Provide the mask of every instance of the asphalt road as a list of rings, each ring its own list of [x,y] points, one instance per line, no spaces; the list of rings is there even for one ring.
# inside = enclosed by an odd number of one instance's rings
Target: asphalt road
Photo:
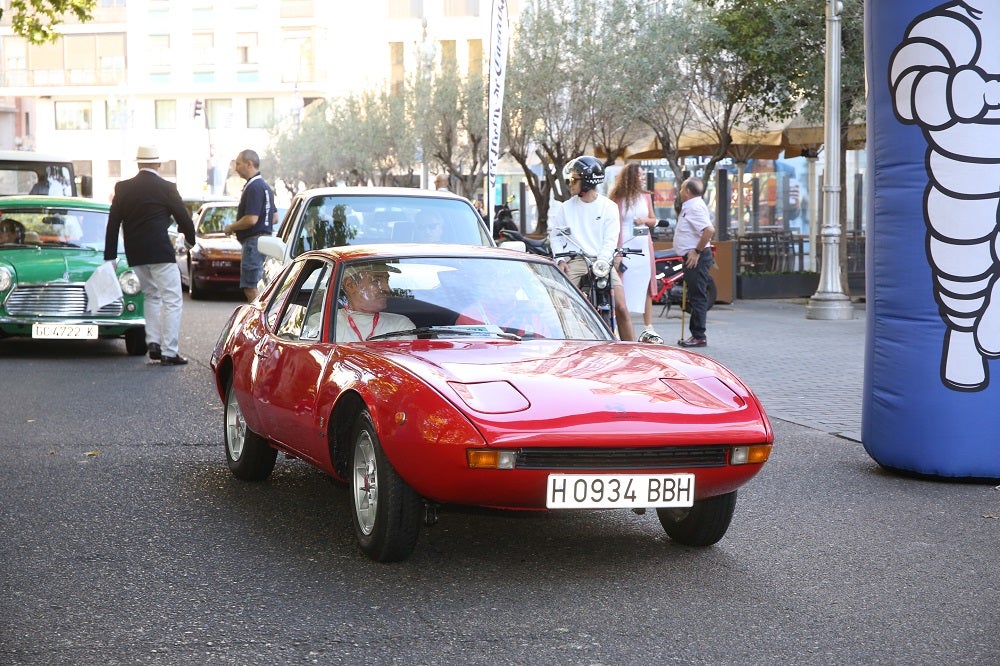
[[[1000,491],[990,486],[905,479],[882,472],[858,443],[777,419],[775,452],[762,474],[742,491],[728,536],[713,548],[695,549],[672,545],[652,513],[600,512],[533,514],[446,510],[436,526],[424,529],[413,557],[402,564],[376,565],[357,552],[351,528],[346,490],[300,462],[280,458],[272,480],[259,485],[238,482],[226,471],[221,438],[221,406],[207,364],[216,335],[237,301],[186,302],[182,347],[191,365],[165,369],[125,355],[123,342],[66,345],[14,340],[0,341],[0,442],[7,455],[0,472],[0,659],[2,664],[686,664],[996,664],[1000,650]]]

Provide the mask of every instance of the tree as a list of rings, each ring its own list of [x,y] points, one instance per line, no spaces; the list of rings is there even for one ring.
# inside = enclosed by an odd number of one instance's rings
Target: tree
[[[746,99],[746,110],[749,118],[757,123],[789,117],[798,111],[805,96],[809,94],[808,73],[817,57],[823,51],[824,32],[821,3],[811,0],[807,3],[799,0],[703,0],[705,5],[713,9],[712,20],[718,29],[714,34],[713,46],[720,47],[744,64],[742,73],[744,85],[755,93]]]
[[[471,198],[481,190],[487,156],[486,133],[487,129],[485,87],[481,74],[471,73],[464,81],[459,74],[454,62],[446,60],[439,69],[422,84],[419,80],[413,85],[418,110],[415,121],[425,154],[441,165],[445,172],[458,181],[462,195]]]
[[[396,184],[396,177],[412,172],[414,156],[413,131],[405,111],[405,101],[400,95],[393,95],[383,90],[371,90],[357,97],[352,96],[341,106],[332,123],[343,151],[338,164],[341,178],[353,184],[367,184],[371,182],[382,185]]]
[[[457,164],[461,171],[462,194],[469,199],[474,199],[478,193],[482,193],[488,154],[488,134],[486,81],[482,75],[470,75],[466,80],[462,92],[460,125],[464,132],[469,164],[464,169],[462,163]],[[453,175],[458,175],[454,170]]]
[[[261,169],[293,186],[301,182],[310,187],[330,184],[330,174],[336,170],[331,161],[333,152],[328,148],[333,141],[332,128],[327,118],[329,103],[320,99],[303,109],[300,123],[289,124],[272,136],[269,154],[262,165]]]
[[[605,167],[614,164],[639,137],[640,129],[636,121],[646,99],[651,82],[637,75],[632,63],[660,63],[661,52],[642,39],[642,24],[646,17],[641,10],[650,6],[640,0],[616,0],[606,4],[604,13],[596,20],[596,30],[585,33],[575,56],[592,75],[590,82],[579,92],[582,108],[592,129],[591,139],[596,151],[605,154]]]
[[[550,198],[565,200],[570,194],[561,173],[566,163],[593,147],[595,108],[593,87],[605,71],[600,59],[610,57],[614,50],[595,42],[594,28],[599,25],[607,8],[600,4],[578,0],[550,0],[525,7],[512,42],[505,89],[503,133],[509,154],[520,165],[538,210],[538,233],[546,233]],[[621,117],[621,108],[603,107],[602,119]]]
[[[762,128],[769,116],[764,112],[775,104],[774,97],[762,83],[765,76],[764,70],[774,65],[769,59],[752,57],[757,53],[742,41],[744,35],[734,33],[734,27],[742,31],[742,24],[733,15],[740,4],[755,4],[755,0],[703,0],[684,5],[682,12],[691,30],[688,47],[680,64],[687,84],[688,101],[693,109],[690,125],[705,138],[705,145],[711,147],[710,157],[704,167],[704,179],[706,183],[713,177],[716,165],[729,157],[744,164],[759,149],[754,143],[734,142],[734,132],[738,129],[752,133]],[[753,37],[758,41],[767,41],[769,32]],[[756,0],[756,4],[771,4],[776,0]],[[746,20],[753,21],[759,17],[751,15]],[[754,27],[761,29],[761,22],[757,21]]]
[[[505,95],[502,137],[508,154],[518,163],[538,208],[538,232],[546,232],[549,202],[569,197],[561,169],[580,154],[600,154],[610,166],[646,127],[653,132],[678,181],[683,171],[679,138],[695,129],[710,137],[713,148],[705,176],[710,180],[717,162],[729,157],[742,161],[753,155],[754,147],[733,144],[734,130],[763,126],[767,121],[784,118],[801,108],[822,110],[825,32],[824,13],[816,0],[689,0],[685,2],[651,2],[647,0],[536,0],[525,4],[511,43]],[[328,102],[323,110],[275,138],[288,144],[275,149],[307,183],[354,182],[411,182],[418,158],[441,166],[470,198],[481,189],[486,158],[486,99],[483,80],[478,74],[462,79],[451,62],[435,70],[436,53],[428,47],[418,54],[420,66],[398,95],[375,90]],[[847,0],[843,17],[843,93],[845,124],[864,112],[862,1]]]
[[[92,19],[92,13],[99,0],[10,0],[11,22],[14,33],[23,37],[29,42],[37,44],[52,41],[59,36],[58,27],[67,14],[72,14],[82,23]],[[0,7],[0,18],[3,17],[4,10]]]
[[[691,71],[684,65],[697,57],[694,26],[698,20],[690,8],[672,3],[664,8],[651,3],[639,3],[636,10],[637,40],[647,50],[656,54],[653,58],[632,57],[625,61],[626,78],[643,92],[637,108],[637,122],[653,131],[662,152],[661,157],[666,159],[677,181],[681,180],[683,168],[679,145],[680,137],[693,126],[695,108],[690,99],[690,92],[692,88]]]
[[[786,118],[800,109],[807,118],[815,122],[822,120],[825,104],[826,36],[826,3],[813,0],[700,0],[707,5],[718,8],[717,23],[724,28],[727,43],[745,61],[752,64],[752,83],[759,94],[747,102],[751,113],[755,118]],[[860,0],[848,0],[842,3],[841,23],[840,84],[841,145],[846,147],[849,128],[865,118],[864,3]],[[847,293],[847,260],[846,152],[841,151],[841,202],[840,209],[842,286]]]
[[[817,121],[822,119],[825,91],[826,3],[813,0],[699,0],[705,5],[715,10],[715,21],[723,30],[719,35],[729,49],[750,66],[747,76],[756,94],[748,100],[748,110],[754,118],[761,120],[785,119],[796,113],[805,105],[807,117]],[[842,102],[841,117],[846,124],[864,119],[865,107],[864,36],[863,14],[864,4],[861,0],[845,0],[841,17],[841,96]]]

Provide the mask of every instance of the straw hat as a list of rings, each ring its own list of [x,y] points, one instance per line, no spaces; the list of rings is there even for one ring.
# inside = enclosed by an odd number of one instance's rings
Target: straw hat
[[[161,163],[161,159],[159,155],[159,151],[157,147],[153,145],[148,145],[144,146],[139,146],[137,151],[136,162],[140,164],[150,164]]]

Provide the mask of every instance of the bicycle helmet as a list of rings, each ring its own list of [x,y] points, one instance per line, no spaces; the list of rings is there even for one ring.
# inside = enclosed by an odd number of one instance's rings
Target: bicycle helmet
[[[591,156],[580,156],[567,163],[563,170],[563,176],[567,179],[574,175],[580,179],[581,183],[580,195],[588,191],[595,189],[597,185],[603,183],[605,178],[604,166],[600,161]]]

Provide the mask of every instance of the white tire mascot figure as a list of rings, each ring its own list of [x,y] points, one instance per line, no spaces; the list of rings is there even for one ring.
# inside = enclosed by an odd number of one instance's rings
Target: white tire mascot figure
[[[912,20],[889,62],[889,85],[894,111],[900,122],[919,126],[927,142],[926,169],[928,180],[923,206],[926,229],[926,251],[933,278],[934,295],[946,327],[941,354],[941,380],[951,390],[974,392],[989,386],[989,360],[1000,356],[1000,239],[997,225],[1000,218],[1000,0],[943,3]]]

